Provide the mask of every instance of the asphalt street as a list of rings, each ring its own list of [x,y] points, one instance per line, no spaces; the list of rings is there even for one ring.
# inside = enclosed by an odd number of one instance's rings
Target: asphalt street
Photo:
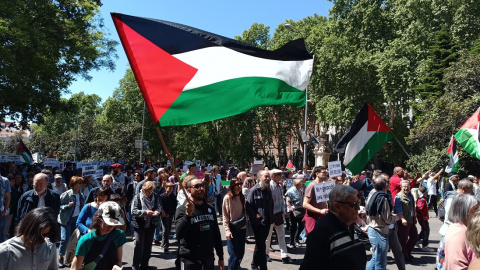
[[[176,253],[178,245],[176,240],[171,240],[170,254],[164,254],[163,249],[159,246],[154,245],[152,251],[152,256],[150,260],[150,266],[154,266],[160,269],[175,269],[175,263]],[[302,261],[306,248],[304,244],[300,247],[289,251],[290,257],[295,260],[295,264],[282,264],[278,244],[274,242],[273,247],[276,251],[269,254],[273,261],[267,264],[270,269],[281,269],[283,270],[298,269]],[[415,258],[412,263],[407,263],[406,269],[435,269],[435,252],[424,252],[417,248],[415,248],[412,254]],[[437,218],[430,218],[430,225],[431,232],[430,237],[430,247],[436,250],[438,246],[440,238],[439,231],[441,223]],[[133,257],[133,243],[130,239],[124,246],[123,252],[124,270],[130,270]],[[250,269],[251,260],[253,255],[254,243],[246,243],[246,250],[244,258],[241,264],[242,269]],[[389,251],[388,258],[388,264],[387,269],[397,269],[393,259],[393,254]],[[227,264],[228,254],[226,245],[226,241],[224,241],[225,264]],[[225,239],[221,226],[222,238]],[[319,262],[319,269],[321,269],[321,262]],[[420,226],[417,225],[418,231],[420,231]],[[367,252],[370,260],[370,254],[368,250]],[[173,237],[174,228],[172,228],[172,235]],[[435,216],[433,212],[429,214]],[[288,231],[287,238],[288,240]]]

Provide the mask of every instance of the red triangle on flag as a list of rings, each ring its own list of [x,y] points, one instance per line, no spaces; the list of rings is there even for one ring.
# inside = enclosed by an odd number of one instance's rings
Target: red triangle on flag
[[[136,32],[116,17],[114,15],[113,19],[133,71],[155,125],[162,116],[170,107],[182,92],[185,86],[194,76],[199,70],[179,60],[170,54],[158,47],[152,42]]]
[[[291,160],[289,160],[286,166],[287,171],[288,170],[292,170],[294,168],[293,164]]]
[[[393,134],[391,130],[390,129],[380,117],[373,109],[368,103],[368,122],[367,131],[382,132],[388,132]]]

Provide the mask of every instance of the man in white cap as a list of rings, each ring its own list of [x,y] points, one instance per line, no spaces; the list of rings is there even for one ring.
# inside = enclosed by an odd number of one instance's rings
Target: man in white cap
[[[283,190],[281,181],[282,175],[282,171],[277,169],[273,169],[269,171],[271,179],[270,184],[270,189],[272,193],[273,201],[273,214],[274,222],[270,226],[270,227],[266,242],[266,255],[268,252],[270,247],[273,229],[274,227],[277,234],[278,241],[281,253],[281,257],[284,264],[293,263],[293,260],[288,256],[286,243],[285,239],[284,214],[285,205],[283,197]],[[270,263],[271,259],[267,254],[267,261]]]

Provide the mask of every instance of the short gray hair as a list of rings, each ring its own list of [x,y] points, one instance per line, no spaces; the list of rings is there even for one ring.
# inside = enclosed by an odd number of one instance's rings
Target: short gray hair
[[[375,190],[379,191],[383,191],[385,189],[387,180],[386,179],[383,175],[379,174],[381,175],[377,175],[374,179],[374,183],[373,183]]]
[[[471,208],[479,203],[478,199],[476,199],[473,195],[467,194],[458,194],[454,199],[451,207],[448,214],[448,217],[451,223],[461,223],[467,226],[468,222],[468,218],[469,212]]]
[[[402,180],[400,183],[400,185],[406,183],[410,185],[411,184],[409,180]]]
[[[470,180],[466,179],[464,179],[460,181],[459,182],[457,186],[457,189],[468,188],[473,188],[473,184]]]
[[[334,202],[343,201],[350,195],[357,195],[358,191],[352,187],[351,186],[343,185],[335,185],[334,187],[329,194],[329,198],[328,205],[330,211],[335,212],[333,205]]]

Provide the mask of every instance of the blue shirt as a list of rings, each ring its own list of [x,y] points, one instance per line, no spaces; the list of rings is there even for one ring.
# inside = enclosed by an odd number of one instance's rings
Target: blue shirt
[[[4,202],[6,193],[10,193],[11,192],[10,183],[8,179],[9,178],[7,178],[0,176],[0,211],[7,210],[5,209],[4,208]]]

